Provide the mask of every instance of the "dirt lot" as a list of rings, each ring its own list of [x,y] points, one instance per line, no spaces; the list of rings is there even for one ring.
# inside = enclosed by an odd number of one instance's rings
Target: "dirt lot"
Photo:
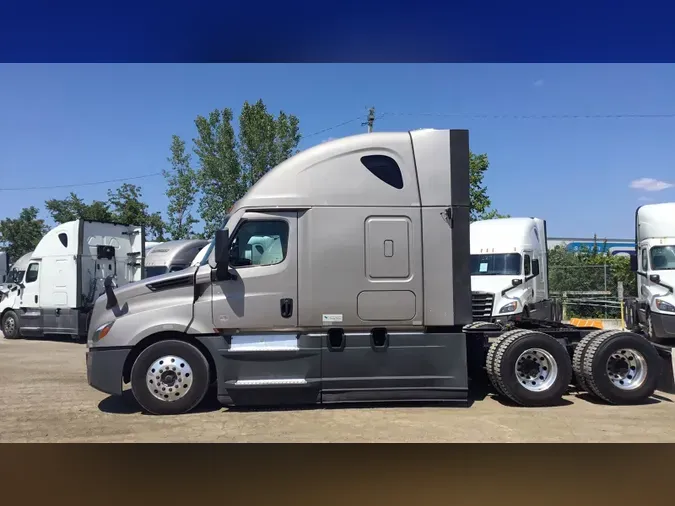
[[[7,340],[0,338],[0,355],[3,365],[0,371],[0,442],[370,442],[675,442],[675,396],[660,392],[646,406],[618,407],[594,403],[583,396],[568,396],[563,406],[549,408],[526,409],[503,404],[489,397],[475,401],[471,407],[401,407],[244,411],[223,409],[216,403],[207,403],[196,413],[173,417],[155,417],[141,414],[131,399],[116,399],[95,391],[86,384],[84,345],[67,341]]]

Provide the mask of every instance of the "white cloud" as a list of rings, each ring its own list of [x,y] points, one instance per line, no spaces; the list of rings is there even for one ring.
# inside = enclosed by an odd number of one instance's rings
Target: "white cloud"
[[[538,79],[532,84],[536,87],[540,87],[543,86],[544,82],[544,80],[542,79]]]
[[[633,180],[630,184],[630,188],[653,192],[660,191],[673,187],[673,184],[651,178],[640,178],[642,179]]]

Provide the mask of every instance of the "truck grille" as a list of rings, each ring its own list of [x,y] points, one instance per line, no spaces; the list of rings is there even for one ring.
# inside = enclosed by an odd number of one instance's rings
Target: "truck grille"
[[[491,317],[493,308],[494,296],[492,293],[480,292],[472,292],[472,313],[474,321],[488,321]]]

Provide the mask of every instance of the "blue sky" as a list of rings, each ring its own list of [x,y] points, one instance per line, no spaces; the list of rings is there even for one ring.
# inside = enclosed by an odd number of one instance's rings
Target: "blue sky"
[[[565,119],[535,117],[549,115],[675,114],[675,65],[593,65],[539,64],[339,65],[335,64],[259,65],[0,65],[0,188],[76,184],[143,175],[166,169],[172,133],[189,140],[195,135],[194,118],[215,108],[232,107],[236,114],[244,100],[263,99],[271,112],[286,111],[299,117],[302,134],[308,135],[362,116],[372,104],[382,116],[375,122],[375,130],[406,130],[420,128],[469,128],[472,151],[488,153],[490,166],[486,180],[495,208],[515,216],[538,216],[548,220],[549,236],[590,236],[631,238],[635,207],[644,203],[675,200],[675,155],[672,149],[675,118]],[[87,200],[105,200],[107,188],[116,184],[67,188],[0,192],[0,218],[15,217],[23,206],[38,205],[44,214],[45,199],[66,197],[71,190]],[[166,209],[165,186],[162,176],[137,180],[152,211]],[[301,149],[328,139],[366,131],[359,120],[303,139]]]

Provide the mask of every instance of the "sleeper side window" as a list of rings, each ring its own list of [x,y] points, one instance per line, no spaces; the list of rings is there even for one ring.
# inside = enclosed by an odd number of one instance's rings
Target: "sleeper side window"
[[[30,283],[35,282],[38,278],[39,264],[37,263],[31,263],[27,268],[25,281],[26,283]]]
[[[289,227],[287,222],[283,220],[251,220],[243,223],[238,230],[230,248],[230,265],[234,267],[275,265],[283,262],[286,257],[288,244]]]

